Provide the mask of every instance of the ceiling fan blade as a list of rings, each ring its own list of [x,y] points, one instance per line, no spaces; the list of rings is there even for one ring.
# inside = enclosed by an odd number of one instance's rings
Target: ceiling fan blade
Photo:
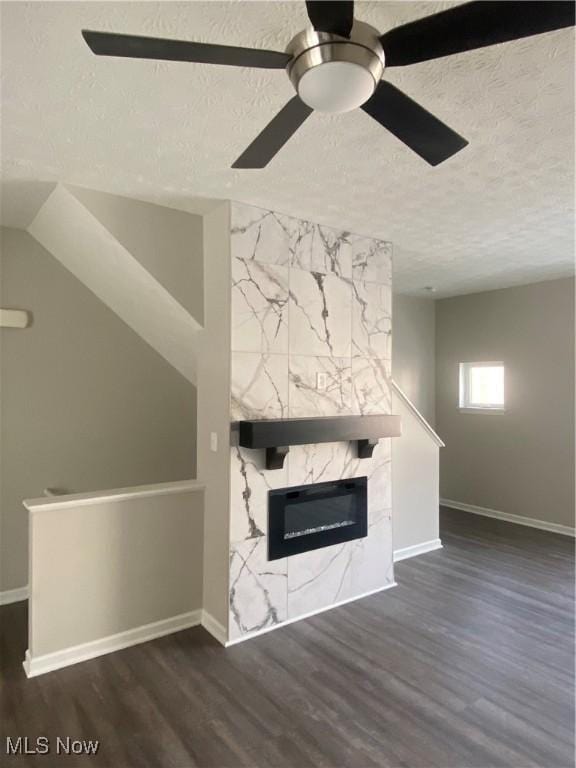
[[[362,106],[363,110],[431,165],[438,165],[465,147],[468,142],[389,82],[381,81],[372,97]]]
[[[235,162],[232,167],[248,169],[265,167],[268,163],[304,122],[313,110],[296,96],[288,102],[256,138]]]
[[[284,69],[292,57],[288,54],[276,51],[255,49],[140,36],[83,30],[82,35],[93,53],[97,55],[159,60],[204,63],[246,67],[277,69]]]
[[[354,5],[353,0],[307,0],[306,4],[308,15],[313,26],[316,31],[332,33],[346,38],[350,38],[350,33],[353,25]]]
[[[539,0],[518,1],[514,0],[484,2],[469,2],[400,26],[380,36],[386,58],[386,66],[402,66],[433,59],[539,34],[571,26],[575,24],[575,5],[573,1]]]

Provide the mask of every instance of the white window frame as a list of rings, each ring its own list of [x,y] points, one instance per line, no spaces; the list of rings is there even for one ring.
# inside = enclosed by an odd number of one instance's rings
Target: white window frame
[[[484,414],[501,414],[505,412],[506,396],[505,367],[504,362],[500,361],[484,361],[480,362],[459,362],[459,409],[461,413]],[[470,369],[479,367],[502,367],[504,374],[504,405],[493,405],[475,404],[471,402],[469,390],[470,380]]]

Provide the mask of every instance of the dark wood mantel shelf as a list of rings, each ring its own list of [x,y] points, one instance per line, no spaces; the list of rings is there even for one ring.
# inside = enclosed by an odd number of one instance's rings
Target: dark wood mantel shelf
[[[239,422],[239,445],[243,447],[266,450],[266,469],[281,469],[291,445],[300,445],[326,442],[353,441],[357,443],[358,458],[370,458],[379,438],[401,436],[400,416],[383,414],[360,416],[355,415],[345,416],[259,420],[247,420]]]

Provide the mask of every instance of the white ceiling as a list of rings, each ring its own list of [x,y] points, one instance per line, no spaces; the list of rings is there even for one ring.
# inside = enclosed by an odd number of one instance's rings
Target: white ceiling
[[[307,24],[304,2],[2,2],[3,223],[26,227],[55,180],[185,208],[190,197],[231,198],[394,241],[396,289],[421,295],[425,286],[434,286],[438,297],[559,277],[573,273],[574,123],[574,31],[562,30],[534,38],[386,72],[385,76],[471,141],[470,146],[440,167],[430,168],[361,111],[333,117],[314,114],[266,170],[231,170],[232,162],[294,92],[284,72],[93,57],[80,36],[81,27],[282,50],[292,36]],[[452,5],[445,2],[356,2],[356,16],[383,30]]]

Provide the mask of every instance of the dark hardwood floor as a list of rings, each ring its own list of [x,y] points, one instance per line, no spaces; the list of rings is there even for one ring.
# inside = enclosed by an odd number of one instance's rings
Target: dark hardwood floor
[[[0,762],[7,766],[89,765],[116,768],[140,767],[237,766],[324,766],[430,768],[472,767],[567,768],[574,765],[574,542],[569,538],[449,510],[441,512],[444,549],[397,564],[397,588],[333,610],[225,650],[200,627],[26,681],[21,665],[26,645],[26,605],[22,603],[1,608],[2,712]],[[101,740],[96,757],[48,756],[5,757],[5,736],[66,737]]]

